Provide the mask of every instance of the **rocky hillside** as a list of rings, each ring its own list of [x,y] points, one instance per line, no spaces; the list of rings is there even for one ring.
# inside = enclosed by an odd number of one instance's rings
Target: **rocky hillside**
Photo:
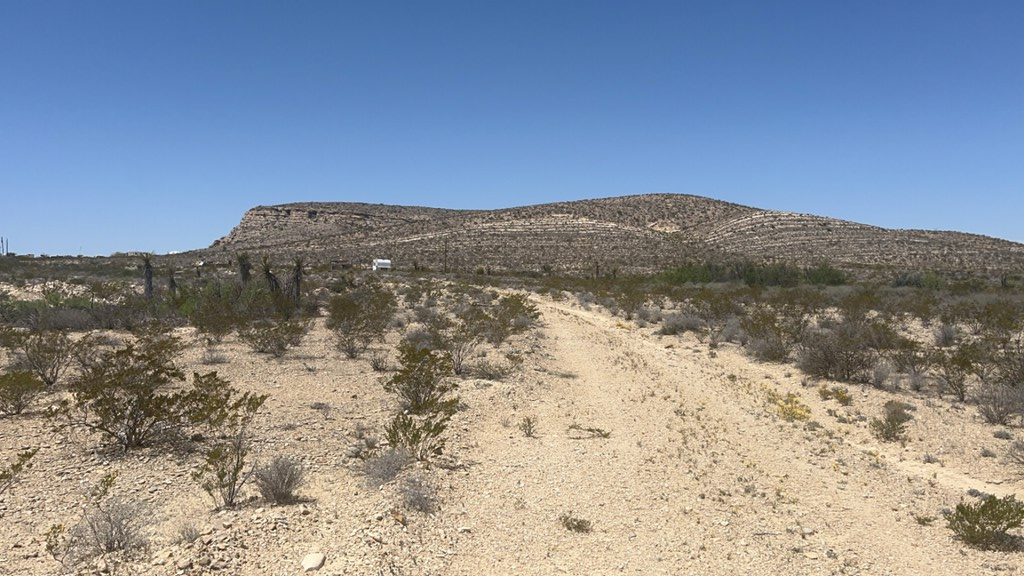
[[[239,252],[282,254],[302,253],[312,260],[363,263],[374,257],[391,258],[401,268],[423,267],[467,271],[482,269],[645,272],[700,258],[725,257],[810,264],[826,261],[845,267],[893,267],[903,269],[969,270],[1000,273],[1024,271],[1024,244],[964,233],[912,230],[892,230],[824,217],[758,209],[692,195],[657,194],[555,203],[486,211],[445,209],[357,203],[302,203],[257,207],[247,211],[239,225],[204,252],[216,258]]]

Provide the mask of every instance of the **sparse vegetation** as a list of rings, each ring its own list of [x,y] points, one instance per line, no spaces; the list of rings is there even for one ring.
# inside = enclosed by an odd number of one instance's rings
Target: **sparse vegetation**
[[[870,427],[875,436],[884,441],[893,442],[906,440],[906,425],[914,418],[908,411],[909,405],[901,401],[889,400],[884,406],[882,419],[876,418],[871,420]]]
[[[394,446],[389,449],[381,451],[368,457],[364,460],[362,469],[369,485],[374,488],[394,480],[405,466],[412,460],[412,456],[407,449],[401,446]]]
[[[518,426],[523,435],[529,438],[536,438],[538,420],[535,416],[525,416],[520,421]]]
[[[393,292],[379,284],[367,284],[361,287],[333,297],[328,306],[329,315],[327,326],[334,331],[339,349],[349,358],[357,358],[372,342],[382,339],[396,309],[396,300]]]
[[[54,386],[72,365],[77,351],[76,344],[64,332],[48,331],[23,334],[18,334],[14,342],[21,355],[20,362],[29,370],[36,374],[41,381],[48,386]]]
[[[305,476],[304,469],[300,461],[286,456],[277,456],[268,464],[256,468],[253,480],[265,501],[281,504],[291,504],[297,500],[296,492],[305,483]]]
[[[266,353],[278,358],[282,357],[289,349],[299,345],[308,330],[308,323],[297,320],[282,320],[278,321],[266,320],[257,320],[239,328],[239,338],[257,353]]]
[[[31,460],[39,449],[31,449],[25,450],[18,454],[13,463],[10,464],[0,470],[0,495],[4,494],[14,485],[17,480],[19,475],[32,465]]]
[[[574,513],[570,511],[559,516],[559,520],[563,527],[567,530],[578,533],[590,533],[592,530],[592,523],[588,520],[575,515]]]
[[[14,371],[0,374],[0,414],[15,415],[20,414],[31,404],[35,397],[42,393],[46,388],[42,381],[38,379],[34,373],[27,371]]]
[[[1000,499],[991,494],[974,503],[962,502],[957,505],[954,511],[944,513],[948,526],[960,540],[971,546],[984,549],[993,549],[1016,548],[1019,538],[1008,533],[1011,529],[1020,528],[1024,520],[1024,505],[1011,495]]]
[[[767,397],[769,404],[773,406],[780,418],[788,422],[803,421],[809,420],[811,413],[811,409],[798,398],[795,394],[788,393],[784,396],[774,391],[768,391]]]

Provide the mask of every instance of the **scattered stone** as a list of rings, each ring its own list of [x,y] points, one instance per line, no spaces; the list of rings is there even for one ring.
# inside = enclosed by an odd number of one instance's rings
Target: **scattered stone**
[[[301,563],[304,572],[309,572],[319,570],[324,565],[326,558],[324,554],[320,553],[313,553],[305,555]]]

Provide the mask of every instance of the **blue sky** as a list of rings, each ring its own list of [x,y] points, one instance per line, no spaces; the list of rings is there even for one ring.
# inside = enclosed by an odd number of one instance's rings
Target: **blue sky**
[[[956,229],[1024,242],[1024,4],[1018,1],[948,2],[711,1],[693,2],[522,1],[141,2],[0,0],[0,233],[17,253],[98,254],[132,250],[163,252],[204,247],[230,230],[250,206],[303,201],[353,201],[459,208],[494,208],[567,200],[659,192],[696,194],[763,208],[811,213],[897,228]]]

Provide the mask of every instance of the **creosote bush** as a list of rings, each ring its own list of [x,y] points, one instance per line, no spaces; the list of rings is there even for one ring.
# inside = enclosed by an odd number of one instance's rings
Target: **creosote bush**
[[[266,397],[247,393],[240,394],[215,372],[193,375],[191,388],[182,389],[176,385],[184,379],[184,373],[174,365],[175,356],[182,350],[180,340],[167,337],[145,337],[121,348],[99,353],[69,385],[70,397],[49,411],[49,416],[61,427],[81,427],[99,433],[119,446],[124,451],[179,437],[180,430],[187,426],[220,427],[237,419],[254,405],[261,405]]]
[[[291,348],[299,345],[309,329],[308,323],[300,320],[282,320],[278,321],[264,320],[258,320],[239,328],[239,338],[257,353],[267,353],[277,358],[281,357]]]
[[[831,331],[820,331],[804,336],[798,363],[800,368],[809,375],[820,378],[826,378],[846,382],[868,382],[878,354],[869,346],[865,326],[852,322],[844,321]]]
[[[43,392],[46,388],[42,381],[33,373],[29,371],[14,371],[0,374],[0,414],[16,415],[21,413],[29,406],[36,396]]]
[[[32,449],[23,451],[19,453],[14,462],[1,469],[0,470],[0,495],[3,495],[6,491],[12,487],[17,480],[19,475],[27,469],[31,467],[31,460],[39,449]]]
[[[990,495],[975,503],[960,502],[953,511],[944,513],[948,526],[958,538],[968,545],[983,549],[1015,548],[1020,538],[1009,535],[1008,530],[1020,528],[1024,522],[1024,505],[1011,494],[1001,499]]]
[[[16,344],[21,356],[20,361],[27,369],[35,373],[43,383],[49,386],[54,386],[70,367],[75,357],[76,351],[76,344],[65,334],[61,332],[33,332],[28,334],[22,334],[16,340]]]
[[[884,441],[893,442],[898,441],[903,442],[906,438],[906,425],[913,417],[908,411],[909,405],[901,401],[890,400],[884,405],[883,418],[881,419],[876,418],[871,420],[870,427],[875,436]]]
[[[416,460],[423,461],[428,460],[433,456],[441,455],[447,442],[443,436],[451,417],[450,413],[438,412],[423,416],[416,416],[408,414],[398,414],[385,427],[385,438],[391,447],[403,448],[409,451]]]
[[[400,367],[383,385],[385,390],[398,395],[405,409],[414,414],[421,414],[438,412],[453,413],[458,402],[457,398],[444,398],[449,393],[456,389],[458,383],[448,378],[452,372],[450,360],[447,355],[428,349],[420,349],[410,345],[401,345],[400,350]]]
[[[328,304],[329,317],[327,321],[327,327],[335,332],[338,348],[349,358],[357,358],[373,341],[382,340],[389,324],[397,309],[395,295],[384,286],[376,284],[367,284],[358,288],[333,297]]]
[[[985,382],[976,389],[975,395],[978,405],[978,412],[987,423],[998,425],[1007,425],[1016,418],[1024,418],[1024,386],[1013,387],[997,382]]]

